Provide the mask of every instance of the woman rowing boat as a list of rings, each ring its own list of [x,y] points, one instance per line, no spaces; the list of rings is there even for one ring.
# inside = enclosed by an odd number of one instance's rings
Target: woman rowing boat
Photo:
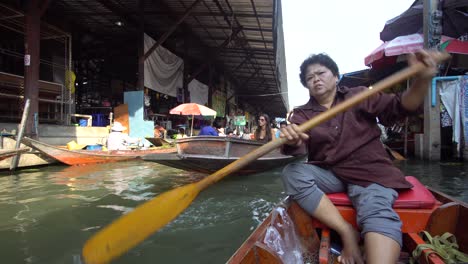
[[[376,122],[376,117],[385,125],[416,112],[422,103],[431,80],[437,71],[436,64],[433,58],[435,52],[422,51],[410,55],[408,61],[410,65],[422,62],[428,67],[418,75],[409,89],[400,95],[380,93],[358,105],[353,109],[338,115],[306,133],[301,133],[297,126],[368,88],[366,87],[347,88],[338,86],[339,69],[335,62],[326,54],[312,55],[303,62],[300,68],[300,78],[303,85],[309,89],[310,99],[306,105],[296,108],[289,120],[292,124],[281,130],[281,137],[289,139],[283,149],[283,153],[296,155],[308,153],[308,163],[289,164],[283,171],[283,181],[287,194],[297,201],[301,207],[314,217],[336,231],[341,236],[344,246],[341,256],[341,263],[364,263],[358,245],[360,238],[349,223],[345,221],[336,208],[324,193],[347,192],[357,212],[357,219],[364,241],[367,263],[396,263],[402,246],[401,220],[392,207],[398,195],[396,190],[412,188],[411,184],[405,180],[403,173],[392,164],[380,140],[380,131]]]

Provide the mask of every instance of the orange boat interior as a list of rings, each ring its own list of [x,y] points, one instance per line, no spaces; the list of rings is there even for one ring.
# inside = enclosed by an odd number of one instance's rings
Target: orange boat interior
[[[407,179],[415,186],[411,189],[400,192],[398,200],[394,203],[394,208],[399,215],[403,223],[402,229],[404,244],[401,256],[402,263],[408,262],[411,254],[418,245],[427,243],[419,236],[422,231],[428,231],[432,236],[441,235],[448,231],[457,238],[460,252],[468,252],[468,225],[463,223],[463,219],[468,219],[468,208],[465,203],[455,200],[435,191],[430,191],[414,177],[408,175]],[[312,255],[316,262],[322,264],[334,262],[336,256],[332,255],[331,250],[332,232],[327,226],[308,215],[298,204],[290,199],[285,200],[287,213],[295,228],[303,256]],[[231,258],[227,263],[257,264],[262,263],[285,263],[284,256],[273,249],[265,243],[268,228],[272,226],[282,226],[278,231],[280,238],[288,240],[285,227],[288,220],[278,216],[278,214],[272,213],[251,235]],[[357,229],[355,210],[353,208],[349,199],[345,193],[328,194],[331,201],[336,205],[343,217]],[[418,259],[418,263],[442,264],[446,263],[438,255],[429,249],[425,249]]]

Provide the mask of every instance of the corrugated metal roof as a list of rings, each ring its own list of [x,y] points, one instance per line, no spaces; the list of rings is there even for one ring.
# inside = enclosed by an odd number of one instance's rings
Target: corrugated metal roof
[[[281,42],[280,47],[284,47],[282,38],[277,40],[277,30],[282,29],[282,25],[275,25],[278,21],[277,15],[281,15],[280,0],[199,0],[188,17],[184,20],[170,36],[168,41],[179,42],[184,40],[187,36],[191,38],[188,54],[191,60],[200,63],[211,61],[218,65],[235,84],[237,93],[245,96],[239,99],[250,104],[256,106],[258,111],[263,111],[275,116],[284,116],[288,109],[287,96],[287,87],[283,87],[286,83],[278,78],[286,78],[286,72],[278,73],[278,69],[285,70],[277,65],[278,60],[284,62],[284,58],[277,58],[277,54],[284,57],[284,52],[277,53],[277,41]],[[121,0],[55,0],[50,2],[45,18],[54,21],[68,21],[98,36],[110,38],[128,38],[136,35],[142,22],[139,1]],[[156,40],[173,27],[177,21],[196,0],[142,0],[143,19],[145,32]],[[172,45],[169,49],[177,54],[184,54],[184,45]],[[266,94],[272,95],[267,97],[258,97]],[[123,26],[118,26],[116,22],[121,22]]]

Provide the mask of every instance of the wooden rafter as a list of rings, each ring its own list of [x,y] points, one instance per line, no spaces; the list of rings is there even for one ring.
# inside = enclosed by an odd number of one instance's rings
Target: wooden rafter
[[[156,48],[162,44],[177,28],[190,14],[193,10],[196,5],[201,2],[201,0],[197,0],[192,3],[190,7],[188,7],[183,15],[171,26],[169,30],[166,31],[150,49],[145,53],[144,58],[146,60]]]

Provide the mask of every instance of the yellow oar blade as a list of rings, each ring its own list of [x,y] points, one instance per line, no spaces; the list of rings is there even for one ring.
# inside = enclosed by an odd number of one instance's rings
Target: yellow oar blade
[[[87,241],[83,249],[82,255],[85,263],[90,264],[107,263],[129,250],[174,219],[190,205],[200,191],[199,187],[195,182],[172,190],[164,193],[138,207],[134,210],[118,219],[111,224],[100,231]]]

